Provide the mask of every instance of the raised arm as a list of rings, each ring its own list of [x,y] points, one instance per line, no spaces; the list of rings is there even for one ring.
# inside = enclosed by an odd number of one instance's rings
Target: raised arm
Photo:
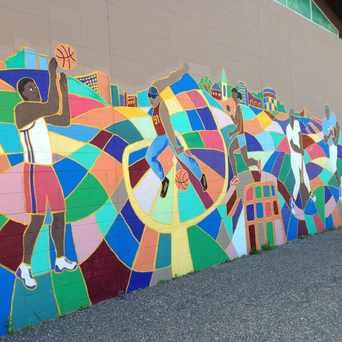
[[[60,81],[59,82],[60,86],[61,98],[61,107],[57,114],[52,116],[47,117],[46,120],[49,124],[52,124],[58,126],[68,126],[70,123],[70,112],[69,105],[68,92],[67,79],[65,74],[61,73]]]
[[[27,100],[22,102],[17,105],[15,109],[15,113],[16,125],[20,129],[30,124],[40,118],[44,117],[48,117],[57,113],[59,106],[59,95],[57,89],[56,79],[56,75],[57,63],[55,58],[52,58],[49,63],[49,79],[48,102],[42,102],[38,100],[32,101]]]
[[[172,72],[166,77],[152,83],[152,86],[156,87],[159,93],[160,93],[167,87],[171,85],[180,79],[184,74],[184,73],[188,72],[189,68],[190,67],[186,64],[184,64],[181,68],[173,72]]]

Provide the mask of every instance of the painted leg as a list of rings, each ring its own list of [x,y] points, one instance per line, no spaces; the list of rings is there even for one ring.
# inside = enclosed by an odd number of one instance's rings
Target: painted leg
[[[162,183],[162,187],[160,195],[161,197],[165,197],[168,191],[169,181],[167,177],[165,177],[163,168],[161,164],[158,159],[159,155],[163,152],[168,145],[169,144],[168,139],[166,135],[157,136],[149,147],[146,154],[146,160],[149,165],[153,171],[158,177]]]
[[[45,215],[40,215],[32,214],[31,221],[29,225],[25,231],[23,238],[23,262],[19,266],[16,272],[16,274],[22,281],[25,287],[32,290],[36,288],[37,284],[36,280],[32,277],[31,262],[34,246],[41,228],[43,224]]]
[[[56,254],[55,271],[58,272],[62,272],[65,270],[72,271],[76,269],[77,265],[76,261],[71,261],[66,258],[65,253],[65,215],[64,211],[59,213],[53,213],[53,222],[51,228],[51,235],[55,245],[56,250]]]

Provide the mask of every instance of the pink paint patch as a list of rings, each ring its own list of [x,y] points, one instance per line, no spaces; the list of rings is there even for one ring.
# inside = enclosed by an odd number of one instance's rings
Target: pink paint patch
[[[232,260],[238,257],[238,255],[236,251],[233,243],[231,241],[228,246],[225,251],[226,251],[227,255],[228,255],[230,260]]]
[[[322,221],[320,217],[316,214],[313,218],[317,228],[317,232],[320,233],[324,231],[324,226]]]
[[[275,220],[274,224],[275,236],[275,242],[278,247],[286,242],[286,238],[284,230],[282,221],[278,219],[279,220]]]
[[[196,91],[191,91],[187,93],[191,100],[194,104],[196,108],[202,108],[207,106],[206,102],[205,101],[200,93]]]
[[[279,152],[290,153],[290,150],[287,138],[285,137],[280,143],[277,148],[278,153]]]
[[[103,237],[96,222],[96,216],[91,216],[72,224],[72,228],[73,238],[74,242],[79,263],[83,262],[93,253],[103,240]]]
[[[326,156],[322,148],[317,144],[311,144],[306,150],[309,155],[311,158],[312,159],[316,159],[322,157],[326,157]]]
[[[223,147],[222,139],[218,132],[214,131],[201,131],[200,133],[203,141],[204,141],[206,147],[210,149],[216,149],[222,151],[224,150],[224,145]]]
[[[28,224],[29,220],[29,215],[25,213],[24,205],[23,174],[23,164],[21,164],[7,170],[7,171],[0,173],[0,213],[15,221],[17,221],[24,224]]]
[[[251,187],[249,188],[248,189],[245,195],[245,199],[248,201],[253,200],[253,188]]]
[[[100,108],[104,107],[104,105],[98,101],[94,100],[95,99],[90,99],[71,94],[70,96],[69,94],[69,105],[70,109],[71,117],[76,117],[84,113],[93,109]]]
[[[336,207],[337,204],[334,198],[335,197],[331,197],[327,203],[325,205],[325,213],[326,217],[329,217],[333,212]]]

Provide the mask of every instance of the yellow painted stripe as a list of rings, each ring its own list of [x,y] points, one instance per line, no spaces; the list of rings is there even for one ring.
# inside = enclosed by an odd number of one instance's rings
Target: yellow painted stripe
[[[176,229],[171,235],[171,241],[172,263],[172,273],[173,277],[178,277],[189,273],[194,271],[190,250],[189,242],[188,240],[187,229]]]

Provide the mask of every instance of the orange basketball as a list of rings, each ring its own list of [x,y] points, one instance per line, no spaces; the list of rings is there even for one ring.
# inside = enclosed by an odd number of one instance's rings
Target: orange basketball
[[[185,191],[186,190],[188,186],[190,181],[188,172],[185,169],[181,168],[181,169],[177,171],[175,179],[176,184],[177,188],[181,191]]]
[[[55,54],[57,62],[59,67],[66,70],[73,70],[77,65],[77,57],[75,49],[71,46],[67,44],[62,43],[57,46],[55,50]]]

